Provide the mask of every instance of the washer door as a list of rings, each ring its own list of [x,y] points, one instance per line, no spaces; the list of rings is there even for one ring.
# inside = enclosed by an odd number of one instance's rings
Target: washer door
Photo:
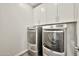
[[[43,42],[44,46],[45,47],[53,51],[59,52],[62,53],[64,52],[64,31],[62,30],[58,31],[60,30],[57,31],[53,30],[55,31],[51,30],[53,31],[47,31],[43,32],[44,34],[44,44]]]

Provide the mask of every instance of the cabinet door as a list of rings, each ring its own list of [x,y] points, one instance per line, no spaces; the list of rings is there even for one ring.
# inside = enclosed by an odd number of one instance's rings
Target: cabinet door
[[[48,4],[41,4],[39,8],[41,9],[39,9],[41,14],[40,24],[46,24],[46,5]]]
[[[46,18],[46,23],[52,23],[56,22],[57,14],[57,4],[55,3],[49,3],[45,6],[48,8],[45,9],[47,9],[46,14],[47,20]]]
[[[33,9],[33,15],[34,25],[39,25],[40,23],[41,15],[39,7],[37,7]]]
[[[74,7],[73,3],[59,3],[58,6],[58,11],[59,21],[70,21],[74,20]]]
[[[78,21],[79,18],[79,3],[75,3],[75,9],[76,7],[75,13],[76,11],[76,18],[78,22],[79,20]]]
[[[43,4],[39,5],[39,6],[35,8],[33,14],[34,12],[34,21],[35,25],[40,25],[45,24],[46,20],[45,22],[46,18],[46,8],[45,4]]]

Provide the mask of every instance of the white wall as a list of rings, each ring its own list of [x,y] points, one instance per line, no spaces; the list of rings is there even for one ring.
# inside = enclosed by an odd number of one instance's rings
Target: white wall
[[[27,39],[26,30],[26,26],[30,24],[31,26],[33,22],[32,21],[32,8],[29,6],[25,4],[26,5],[20,4],[0,4],[0,55],[15,55],[20,52],[26,49],[27,47],[26,43],[27,45],[27,41],[26,37]]]

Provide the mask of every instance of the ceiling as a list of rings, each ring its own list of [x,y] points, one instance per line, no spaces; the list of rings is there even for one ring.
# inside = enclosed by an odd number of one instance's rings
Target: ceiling
[[[40,5],[42,3],[29,3],[27,4],[34,8]]]

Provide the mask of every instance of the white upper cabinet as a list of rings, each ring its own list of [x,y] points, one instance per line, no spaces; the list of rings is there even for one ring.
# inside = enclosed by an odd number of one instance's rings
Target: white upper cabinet
[[[36,25],[39,24],[48,24],[56,22],[57,12],[57,4],[55,3],[45,3],[47,4],[42,4],[34,9],[34,21]]]
[[[39,9],[40,11],[41,18],[40,16],[41,20],[40,18],[40,24],[46,24],[46,17],[47,19],[46,15],[46,11],[47,13],[46,8],[46,4],[41,4],[39,8],[41,9]]]
[[[77,11],[78,10],[79,10],[77,6],[73,3],[57,3],[59,4],[55,3],[45,3],[38,6],[39,7],[34,8],[34,13],[33,11],[34,15],[33,14],[34,18],[35,25],[46,24],[55,23],[56,22],[60,22],[73,21],[77,19],[78,17],[79,19],[79,17],[76,16],[78,16],[77,13],[79,14]]]
[[[59,21],[63,21],[61,22],[66,21],[70,21],[74,20],[74,13],[75,9],[74,8],[74,4],[72,3],[59,3],[58,6],[58,13]]]
[[[46,5],[45,4],[41,4],[41,5],[35,8],[34,9],[34,13],[33,11],[34,15],[34,19],[35,25],[40,25],[45,24],[46,20]]]
[[[57,3],[50,3],[46,4],[47,9],[46,7],[47,11],[46,14],[47,20],[46,18],[46,23],[52,23],[56,22],[57,16]]]
[[[39,7],[37,7],[33,9],[33,15],[34,25],[39,25],[40,23],[41,16]]]
[[[75,13],[76,17],[76,18],[79,22],[78,18],[79,20],[79,3],[75,3],[76,13],[75,11],[76,15]]]

